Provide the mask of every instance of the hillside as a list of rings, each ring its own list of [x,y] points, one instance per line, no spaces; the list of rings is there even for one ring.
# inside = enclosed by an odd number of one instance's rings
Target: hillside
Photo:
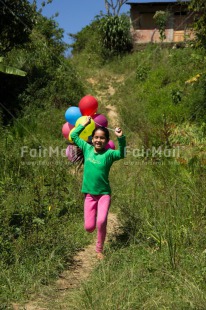
[[[127,156],[124,161],[115,165],[111,172],[111,181],[113,192],[112,210],[117,213],[123,231],[106,248],[106,259],[94,269],[88,280],[70,294],[65,296],[63,302],[65,309],[180,309],[205,309],[205,246],[204,241],[205,219],[205,116],[204,112],[205,92],[205,75],[203,67],[206,60],[203,52],[188,47],[183,49],[163,49],[157,46],[149,46],[147,49],[112,60],[104,65],[94,64],[89,59],[85,63],[85,55],[74,57],[71,61],[85,90],[85,94],[89,93],[97,97],[99,104],[99,111],[110,117],[109,127],[113,127],[112,117],[117,114],[121,126],[127,137]],[[1,245],[2,253],[0,285],[4,288],[1,292],[2,309],[7,309],[11,303],[28,300],[34,293],[50,290],[54,282],[65,268],[70,269],[73,255],[93,240],[82,229],[82,199],[80,191],[81,171],[73,173],[73,166],[67,160],[54,154],[50,157],[31,157],[28,151],[21,158],[21,147],[26,146],[39,150],[40,145],[47,149],[49,146],[65,148],[66,143],[61,134],[61,127],[64,122],[65,106],[61,108],[49,107],[44,111],[38,110],[33,118],[28,119],[27,113],[12,126],[2,129],[1,144],[4,154],[1,159],[2,170],[1,189]],[[60,309],[61,301],[55,302],[45,304],[46,309]],[[49,124],[45,131],[45,123]]]
[[[79,70],[84,77],[88,92],[100,97],[101,108],[107,114],[105,107],[110,104],[120,115],[120,124],[127,136],[128,150],[126,159],[114,167],[111,177],[114,195],[113,204],[123,228],[123,232],[108,248],[105,262],[98,267],[81,289],[74,292],[73,301],[70,305],[71,309],[158,309],[162,308],[173,309],[205,309],[205,246],[204,242],[205,212],[205,157],[206,153],[205,134],[205,77],[204,66],[206,58],[204,52],[187,47],[183,49],[163,49],[159,46],[149,46],[145,50],[117,59],[97,69],[88,61],[83,73],[81,61]],[[103,90],[105,96],[101,96]]]

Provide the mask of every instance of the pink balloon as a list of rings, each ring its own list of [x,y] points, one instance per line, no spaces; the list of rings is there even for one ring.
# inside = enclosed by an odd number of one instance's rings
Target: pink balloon
[[[79,160],[83,159],[83,153],[81,149],[74,145],[70,144],[70,146],[69,144],[66,150],[66,155],[68,159],[69,160],[74,163],[74,162],[78,162]]]
[[[106,117],[102,114],[96,114],[92,116],[93,119],[97,128],[99,126],[106,127],[108,126],[108,122]]]
[[[106,150],[111,149],[115,150],[115,145],[113,141],[111,140],[109,140],[109,141],[105,147]]]
[[[68,139],[69,134],[72,128],[74,128],[74,126],[67,122],[63,125],[62,129],[62,133],[65,138]]]

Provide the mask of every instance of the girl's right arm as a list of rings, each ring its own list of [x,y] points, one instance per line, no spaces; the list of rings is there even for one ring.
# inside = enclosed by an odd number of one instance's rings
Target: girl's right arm
[[[83,150],[84,153],[84,149],[87,147],[88,143],[79,137],[80,134],[89,123],[90,123],[91,119],[90,117],[87,117],[87,119],[83,125],[78,125],[78,127],[71,133],[71,137],[73,141],[77,146]]]

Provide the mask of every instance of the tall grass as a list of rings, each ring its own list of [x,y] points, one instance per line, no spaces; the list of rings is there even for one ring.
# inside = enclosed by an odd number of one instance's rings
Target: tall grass
[[[106,250],[106,259],[95,271],[89,281],[83,284],[81,291],[75,295],[73,309],[161,309],[205,309],[205,244],[204,240],[205,218],[205,175],[199,179],[199,174],[193,175],[185,168],[179,165],[165,163],[161,165],[151,165],[142,163],[142,165],[124,166],[124,174],[118,176],[119,183],[124,184],[124,188],[120,186],[115,198],[119,205],[119,219],[123,228],[123,233]]]
[[[0,166],[2,172],[0,178],[0,199],[1,203],[0,218],[0,250],[1,254],[0,273],[0,293],[1,307],[7,307],[13,301],[28,298],[29,294],[46,286],[67,266],[71,266],[73,254],[89,242],[89,238],[84,232],[82,223],[83,219],[82,198],[80,187],[79,176],[74,173],[74,168],[64,156],[67,144],[61,134],[61,128],[64,121],[64,111],[50,108],[45,112],[38,113],[32,120],[27,117],[17,120],[14,126],[5,128],[1,137],[1,145]]]

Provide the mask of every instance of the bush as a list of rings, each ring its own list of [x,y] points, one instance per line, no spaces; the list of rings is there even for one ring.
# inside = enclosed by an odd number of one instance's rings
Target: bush
[[[132,47],[132,43],[130,31],[130,25],[128,16],[124,15],[119,16],[115,15],[116,16],[109,16],[103,17],[100,21],[100,28],[101,42],[103,49],[103,54],[104,58],[111,57],[111,56],[120,55],[125,53],[131,51]]]
[[[90,23],[92,24],[85,26],[87,27],[82,28],[82,30],[75,34],[71,34],[70,32],[69,36],[74,40],[74,43],[69,46],[72,48],[72,54],[75,55],[84,51],[87,51],[91,53],[98,53],[99,49],[99,19],[95,19],[95,20]]]
[[[195,16],[193,25],[196,35],[196,42],[199,47],[203,47],[205,50],[206,46],[206,4],[204,0],[191,0],[188,5],[189,8],[192,12],[193,10],[194,18]]]
[[[72,47],[72,54],[81,62],[83,66],[87,63],[87,67],[92,66],[98,66],[104,64],[106,61],[111,60],[111,57],[124,54],[132,50],[132,41],[130,31],[130,25],[128,16],[124,15],[118,16],[104,16],[96,16],[95,20],[89,25],[85,27],[79,32],[76,34],[70,34],[70,36],[75,42],[69,46]]]

